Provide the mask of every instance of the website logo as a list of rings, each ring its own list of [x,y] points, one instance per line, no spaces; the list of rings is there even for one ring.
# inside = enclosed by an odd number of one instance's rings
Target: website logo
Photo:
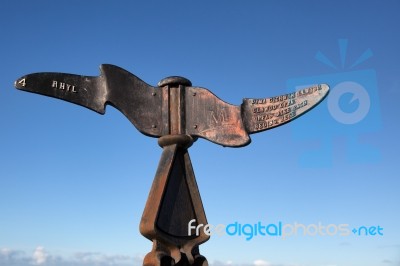
[[[355,62],[348,62],[348,39],[338,39],[340,62],[336,62],[320,50],[315,54],[315,59],[329,68],[331,73],[298,77],[287,80],[287,91],[308,87],[312,84],[327,83],[331,88],[326,100],[316,107],[319,110],[302,117],[302,123],[289,123],[292,130],[292,136],[295,141],[303,142],[319,140],[319,147],[313,150],[307,149],[300,155],[299,164],[306,167],[331,167],[334,158],[333,143],[336,137],[346,138],[346,145],[341,158],[350,163],[368,163],[380,161],[380,151],[375,147],[359,140],[362,135],[376,132],[381,129],[381,120],[379,96],[377,82],[377,76],[374,69],[361,69],[362,64],[373,56],[372,49],[361,51],[351,50],[356,58]],[[314,134],[309,134],[311,129]]]
[[[275,237],[285,239],[298,236],[323,237],[327,236],[330,237],[336,236],[345,237],[352,235],[357,236],[383,236],[383,228],[379,225],[375,226],[364,226],[352,227],[348,224],[329,224],[325,225],[320,222],[316,224],[288,223],[279,222],[266,224],[261,222],[253,223],[252,224],[248,223],[243,224],[236,221],[227,225],[223,224],[219,224],[215,226],[211,224],[197,224],[195,219],[191,219],[188,224],[188,236],[194,235],[199,236],[201,231],[202,232],[209,236],[213,235],[222,236],[234,236],[243,237],[248,241],[256,237]]]

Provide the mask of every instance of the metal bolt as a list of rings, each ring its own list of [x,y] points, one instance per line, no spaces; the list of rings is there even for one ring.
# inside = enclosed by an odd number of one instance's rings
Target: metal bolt
[[[154,92],[152,92],[152,96],[156,96],[156,93]]]
[[[194,129],[197,129],[198,125],[194,125]]]
[[[155,125],[150,126],[153,128],[154,128],[158,127]]]

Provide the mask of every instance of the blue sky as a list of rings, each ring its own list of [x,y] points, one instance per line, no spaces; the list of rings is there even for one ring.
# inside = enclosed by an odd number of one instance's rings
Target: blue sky
[[[194,85],[208,88],[225,101],[239,106],[244,98],[260,98],[280,95],[313,81],[331,84],[331,94],[323,103],[306,115],[287,125],[252,136],[252,144],[241,149],[225,148],[200,139],[189,150],[209,224],[258,223],[348,224],[350,229],[361,226],[382,226],[383,236],[293,236],[284,240],[276,237],[255,237],[250,241],[238,236],[214,236],[199,248],[212,265],[299,266],[359,266],[400,265],[400,200],[398,171],[399,155],[399,111],[397,104],[400,87],[400,35],[398,30],[400,5],[399,1],[204,1],[200,2],[178,1],[167,2],[101,1],[8,1],[1,4],[0,12],[1,64],[0,95],[0,265],[74,265],[81,266],[104,265],[141,265],[142,258],[151,248],[151,243],[139,234],[139,222],[161,153],[156,140],[140,134],[121,113],[108,105],[105,116],[66,102],[13,89],[14,80],[25,74],[36,72],[61,72],[96,76],[100,64],[109,63],[122,67],[153,85],[166,76],[179,75],[190,79]],[[343,123],[344,116],[352,120],[350,124]],[[360,115],[361,106],[368,111]]]

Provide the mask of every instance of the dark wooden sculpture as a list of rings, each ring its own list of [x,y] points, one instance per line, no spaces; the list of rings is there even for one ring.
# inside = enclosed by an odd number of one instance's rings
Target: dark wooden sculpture
[[[207,261],[199,252],[199,245],[208,240],[209,236],[200,230],[198,235],[188,233],[188,222],[195,219],[197,224],[207,224],[206,218],[189,155],[188,149],[198,137],[203,138],[223,146],[240,147],[250,144],[249,134],[256,133],[282,125],[298,117],[318,104],[328,94],[329,88],[326,84],[317,85],[277,97],[257,99],[244,99],[241,106],[231,105],[221,100],[205,88],[193,87],[190,81],[181,77],[171,77],[164,79],[155,87],[147,84],[134,75],[118,67],[111,65],[100,65],[101,76],[93,77],[60,73],[34,73],[19,78],[15,83],[16,88],[27,91],[57,98],[83,106],[102,114],[105,112],[105,105],[110,104],[123,113],[140,132],[148,136],[159,138],[158,142],[163,151],[140,224],[140,233],[153,242],[152,251],[146,255],[143,264],[147,266],[171,265],[175,264],[186,265],[207,265]]]

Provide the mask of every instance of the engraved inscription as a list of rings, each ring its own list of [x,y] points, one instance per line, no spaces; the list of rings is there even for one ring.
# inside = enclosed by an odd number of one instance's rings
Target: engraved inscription
[[[24,78],[20,80],[19,79],[18,84],[19,84],[24,87],[26,86],[26,79]]]
[[[284,109],[279,110],[278,116],[282,116],[287,114],[290,113],[294,112],[298,109],[305,107],[307,104],[307,100],[304,100],[304,101],[294,106],[288,107]]]
[[[64,90],[68,92],[74,93],[78,93],[77,88],[73,85],[63,82],[58,82],[60,81],[53,80],[52,82],[52,86],[50,87],[55,88],[60,90]]]
[[[265,107],[258,107],[253,109],[253,113],[259,114],[255,117],[257,121],[265,120],[284,115],[306,106],[308,102],[305,100],[295,105],[294,106],[295,102],[296,101],[292,100],[289,102],[282,103],[278,105],[270,105],[264,108]],[[277,112],[272,112],[275,111]]]
[[[304,110],[308,109],[310,103],[307,100],[312,94],[317,93],[323,88],[319,85],[316,86],[308,87],[295,92],[275,97],[270,98],[258,99],[252,99],[250,103],[253,107],[251,109],[253,114],[253,122],[254,130],[257,131],[274,127],[287,122],[291,120],[300,114],[304,112]]]
[[[217,127],[222,126],[226,124],[229,124],[230,120],[229,117],[224,108],[220,109],[222,110],[209,110],[209,114],[207,118],[207,121],[208,129]]]
[[[255,116],[255,121],[260,123],[255,123],[255,130],[260,130],[268,128],[273,127],[286,122],[296,117],[297,113],[296,111],[301,109],[307,106],[308,102],[309,101],[305,100],[300,103],[293,105],[295,102],[292,98],[288,102],[273,106],[279,106],[279,109],[275,108],[271,108],[265,107],[262,112],[267,112],[262,114]],[[261,107],[257,107],[259,112]],[[269,110],[277,110],[274,112]],[[252,111],[256,114],[255,110]]]
[[[302,97],[313,93],[322,89],[321,85],[317,85],[319,86],[315,86],[303,89],[296,92],[296,96],[298,97]]]
[[[289,99],[292,99],[296,97],[295,93],[289,93],[291,94],[286,94],[284,95],[271,98],[270,97],[270,101],[271,103],[285,101]]]
[[[289,93],[279,96],[269,98],[251,99],[245,99],[242,106],[245,117],[244,121],[246,125],[248,132],[253,133],[279,126],[292,120],[306,112],[321,101],[327,94],[330,88],[325,84],[320,84],[301,89],[295,92]]]
[[[267,113],[269,114],[261,115],[257,115],[256,117],[256,121],[263,121],[271,119],[276,116],[274,115],[276,114]]]
[[[318,91],[322,90],[322,85],[317,85],[319,86],[315,86],[307,88],[302,89],[296,92],[291,93],[283,95],[270,98],[258,99],[252,99],[251,102],[252,105],[256,105],[275,104],[273,103],[278,104],[277,108],[279,107],[279,104],[287,104],[291,105],[294,104],[295,99],[298,98],[304,97],[308,95],[312,94]]]
[[[273,120],[269,120],[262,123],[258,123],[255,125],[255,129],[258,130],[264,129],[268,128],[273,127],[279,124],[278,121],[278,119],[271,119]]]
[[[223,110],[220,111],[219,114],[216,115],[214,111],[212,109],[210,112],[210,119],[213,123],[218,124],[222,123],[226,120],[225,117],[226,116]]]

